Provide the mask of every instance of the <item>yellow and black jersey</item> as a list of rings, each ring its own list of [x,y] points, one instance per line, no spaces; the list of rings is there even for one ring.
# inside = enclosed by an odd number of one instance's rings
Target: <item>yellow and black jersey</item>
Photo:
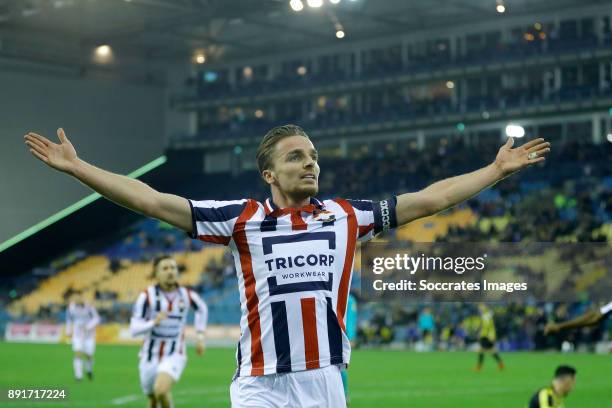
[[[553,388],[550,385],[549,387],[543,388],[539,390],[534,394],[529,403],[528,408],[564,408],[563,400],[560,396],[555,393]]]
[[[491,341],[491,342],[495,342],[496,338],[496,331],[494,323],[493,314],[492,312],[488,310],[482,313],[481,312],[480,323],[479,338],[485,338]]]

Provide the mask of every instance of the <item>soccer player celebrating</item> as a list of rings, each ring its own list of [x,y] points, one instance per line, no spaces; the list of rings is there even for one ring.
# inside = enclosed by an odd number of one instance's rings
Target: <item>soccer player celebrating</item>
[[[539,390],[534,394],[529,403],[528,408],[564,408],[563,400],[571,391],[575,383],[576,369],[570,366],[562,365],[555,370],[554,378],[552,384],[548,387],[543,388]]]
[[[73,293],[72,300],[67,308],[66,317],[66,335],[72,338],[72,348],[74,353],[73,364],[74,374],[77,381],[82,380],[83,374],[83,362],[85,365],[85,370],[89,379],[93,380],[93,356],[95,351],[96,331],[96,327],[100,321],[99,316],[94,306],[84,301],[82,292],[78,291]]]
[[[344,324],[356,242],[369,240],[379,233],[446,209],[464,201],[515,172],[544,160],[551,146],[541,138],[512,149],[513,138],[502,146],[493,162],[476,171],[437,182],[420,191],[398,195],[382,201],[335,199],[322,201],[317,199],[319,173],[318,154],[307,134],[297,125],[285,125],[273,129],[265,135],[257,150],[257,163],[261,176],[270,189],[271,197],[260,203],[252,199],[196,201],[158,192],[142,182],[102,170],[80,159],[62,129],[58,129],[59,145],[36,133],[25,135],[25,142],[34,156],[50,166],[74,177],[117,204],[169,223],[204,241],[230,246],[235,260],[241,301],[241,335],[236,354],[238,367],[230,388],[232,407],[259,407],[298,406],[345,407],[340,370],[349,363],[351,349]]]
[[[612,301],[601,307],[601,308],[587,311],[586,313],[568,321],[564,322],[547,324],[544,331],[546,335],[558,332],[560,331],[596,325],[606,317],[612,314]]]
[[[164,255],[156,258],[153,264],[154,274],[158,284],[149,287],[139,295],[134,307],[129,329],[134,336],[144,334],[145,338],[140,353],[139,371],[142,390],[149,398],[149,408],[167,408],[172,407],[171,387],[178,381],[186,364],[187,357],[185,351],[184,330],[189,310],[193,308],[197,335],[196,352],[202,356],[204,349],[204,332],[207,323],[208,311],[206,304],[198,294],[178,284],[178,268],[176,262],[172,257]]]
[[[483,365],[485,353],[491,353],[498,365],[500,371],[504,369],[504,364],[496,348],[495,341],[496,343],[496,331],[494,323],[493,314],[492,310],[482,303],[478,304],[478,307],[480,314],[480,322],[479,335],[480,349],[478,355],[478,362],[475,371],[481,371]]]

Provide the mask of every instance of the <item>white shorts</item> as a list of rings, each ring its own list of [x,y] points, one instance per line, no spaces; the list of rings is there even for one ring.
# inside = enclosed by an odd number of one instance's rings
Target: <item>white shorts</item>
[[[310,408],[346,408],[346,404],[340,368],[337,364],[322,368],[295,372],[260,376],[254,376],[238,377],[233,380],[230,389],[231,404],[232,408]]]
[[[160,363],[155,359],[149,362],[146,358],[140,360],[139,366],[140,380],[142,391],[147,395],[153,394],[153,390],[156,378],[159,373],[162,372],[169,374],[176,383],[179,380],[186,365],[187,357],[176,353],[169,356],[165,356]]]
[[[95,335],[93,336],[72,336],[72,350],[75,352],[80,352],[85,354],[89,356],[93,356],[95,349],[96,344],[95,339]]]

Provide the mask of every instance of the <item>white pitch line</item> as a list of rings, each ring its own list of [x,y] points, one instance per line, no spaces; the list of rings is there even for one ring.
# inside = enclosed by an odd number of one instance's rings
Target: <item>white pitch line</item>
[[[223,387],[202,387],[178,390],[172,394],[189,397],[189,395],[194,396],[198,395],[217,394],[221,395],[227,393],[229,399],[229,386],[225,386]],[[116,405],[117,406],[122,405],[139,400],[143,396],[135,394],[115,398],[110,401],[112,405]]]
[[[134,395],[129,395],[121,397],[116,398],[111,400],[111,404],[114,405],[123,405],[127,403],[135,401],[141,398],[141,397],[142,396],[133,394]]]
[[[229,403],[230,401],[230,396],[228,395],[226,396],[215,396],[213,397],[209,396],[204,398],[200,397],[195,399],[195,396],[188,397],[184,396],[175,397],[173,402],[177,405],[189,404],[195,402],[199,404],[222,403],[224,402]]]

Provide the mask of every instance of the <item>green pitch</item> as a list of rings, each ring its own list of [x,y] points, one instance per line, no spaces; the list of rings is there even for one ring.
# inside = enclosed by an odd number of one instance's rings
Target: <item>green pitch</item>
[[[498,372],[492,360],[485,360],[484,371],[477,373],[471,371],[477,357],[472,353],[418,353],[397,351],[369,351],[355,350],[349,374],[351,397],[351,408],[368,407],[454,408],[461,407],[506,408],[511,407],[522,408],[536,389],[547,384],[555,367],[562,362],[578,368],[577,386],[566,402],[567,408],[580,407],[612,408],[612,356],[575,354],[571,355],[526,353],[504,354],[507,370]],[[94,381],[78,383],[73,379],[71,351],[69,345],[35,345],[0,343],[0,388],[5,393],[7,388],[66,387],[70,396],[65,403],[35,403],[31,401],[7,402],[5,395],[0,398],[0,407],[145,407],[145,399],[139,389],[136,347],[99,345],[97,350]],[[203,357],[196,356],[193,350],[189,350],[189,362],[181,380],[174,390],[176,408],[199,407],[229,407],[229,384],[234,368],[234,351],[227,349],[208,349]]]

